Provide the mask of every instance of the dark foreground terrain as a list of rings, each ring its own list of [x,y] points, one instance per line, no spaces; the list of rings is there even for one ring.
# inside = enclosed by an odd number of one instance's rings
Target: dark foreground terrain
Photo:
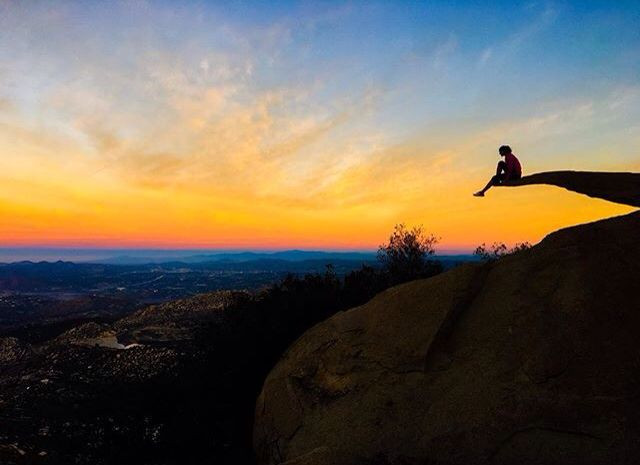
[[[123,316],[114,313],[107,319],[104,313],[84,315],[92,321],[63,320],[68,329],[50,322],[13,327],[0,338],[0,464],[48,463],[53,464],[191,464],[208,463],[232,464],[255,463],[251,440],[255,401],[264,378],[290,343],[307,329],[338,311],[361,304],[394,282],[389,275],[378,269],[365,266],[341,277],[332,266],[322,273],[291,274],[261,291],[219,291],[142,307]],[[442,266],[434,264],[424,270],[427,275],[439,272]]]
[[[27,345],[14,338],[0,338],[0,463],[185,463],[205,463],[204,457],[227,457],[228,462],[251,460],[249,446],[239,447],[235,438],[241,436],[242,421],[234,423],[231,418],[246,418],[248,412],[239,411],[237,405],[245,385],[238,378],[239,366],[227,366],[242,359],[240,355],[228,355],[229,343],[221,333],[223,309],[246,297],[243,293],[221,292],[149,308],[111,324],[88,323],[70,330],[52,340],[36,345]]]

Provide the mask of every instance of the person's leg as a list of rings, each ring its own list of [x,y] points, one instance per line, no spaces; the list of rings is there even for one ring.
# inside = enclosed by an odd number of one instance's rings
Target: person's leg
[[[487,190],[488,191],[493,185],[499,184],[500,180],[500,178],[498,175],[494,175],[489,181],[485,187],[480,191],[475,194],[479,194],[475,196],[483,196]]]
[[[480,191],[474,194],[476,196],[483,196],[491,187],[500,183],[504,175],[503,173],[506,173],[506,164],[504,161],[500,161],[497,165],[496,171],[496,175],[492,177],[485,187]]]

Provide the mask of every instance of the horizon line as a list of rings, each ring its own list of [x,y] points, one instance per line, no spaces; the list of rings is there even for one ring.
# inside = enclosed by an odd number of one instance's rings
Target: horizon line
[[[271,253],[297,251],[306,252],[360,253],[376,253],[379,248],[335,247],[233,247],[140,247],[132,246],[124,247],[102,246],[61,246],[39,245],[22,245],[12,246],[0,245],[0,251],[105,251],[103,252],[116,251],[149,252],[207,252],[222,253],[229,252],[233,253],[254,252]],[[436,254],[464,253],[469,250],[474,250],[473,246],[464,246],[460,247],[448,247],[439,252],[436,248]]]

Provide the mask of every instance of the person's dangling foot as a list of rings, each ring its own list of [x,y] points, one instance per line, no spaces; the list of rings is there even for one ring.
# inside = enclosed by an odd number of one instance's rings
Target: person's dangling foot
[[[484,197],[484,192],[480,191],[473,193],[473,196],[480,197]]]

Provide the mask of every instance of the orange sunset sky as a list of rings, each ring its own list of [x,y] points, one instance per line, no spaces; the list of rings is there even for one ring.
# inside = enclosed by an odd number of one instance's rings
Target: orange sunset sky
[[[483,200],[470,195],[484,185],[498,162],[497,146],[510,143],[527,173],[561,169],[632,171],[640,170],[640,42],[638,6],[574,6],[565,2],[492,3],[403,2],[299,3],[221,3],[122,2],[0,2],[0,247],[18,246],[284,249],[289,248],[372,249],[385,240],[395,223],[422,224],[426,231],[441,237],[440,252],[465,252],[484,242],[535,242],[560,227],[628,212],[633,209],[546,186],[491,190]]]

